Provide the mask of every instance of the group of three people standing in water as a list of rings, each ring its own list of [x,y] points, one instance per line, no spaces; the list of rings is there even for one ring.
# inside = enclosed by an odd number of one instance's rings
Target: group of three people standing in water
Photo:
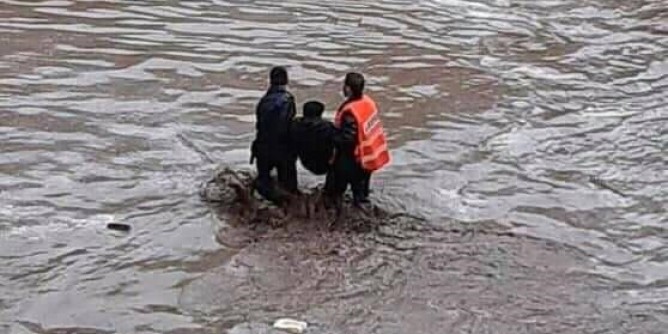
[[[375,102],[364,92],[365,80],[362,74],[351,72],[346,75],[343,86],[343,92],[346,99],[338,108],[333,123],[322,118],[325,107],[321,102],[315,101],[306,102],[303,107],[303,117],[296,118],[296,106],[294,96],[287,90],[288,82],[288,73],[284,67],[274,67],[270,72],[270,85],[265,95],[260,99],[256,109],[256,136],[251,149],[251,163],[256,162],[257,176],[254,185],[255,190],[266,199],[280,206],[289,198],[286,193],[299,194],[297,176],[296,162],[298,158],[305,168],[316,175],[327,175],[324,190],[325,197],[340,208],[344,194],[350,184],[352,191],[354,205],[358,206],[369,202],[370,180],[371,174],[388,164],[390,160],[386,137]],[[276,169],[278,185],[274,183],[270,173]]]

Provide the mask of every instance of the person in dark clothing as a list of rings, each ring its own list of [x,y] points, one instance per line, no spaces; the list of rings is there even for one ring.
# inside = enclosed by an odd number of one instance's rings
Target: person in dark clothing
[[[303,116],[295,120],[292,125],[291,132],[292,144],[303,166],[308,170],[316,175],[324,175],[330,170],[330,161],[333,155],[334,149],[334,144],[333,139],[335,128],[332,122],[322,119],[322,115],[325,109],[324,104],[316,101],[309,101],[303,105]]]
[[[343,103],[338,110],[340,121],[334,136],[334,141],[336,152],[333,163],[326,179],[325,190],[326,195],[340,208],[342,197],[349,185],[351,186],[353,194],[353,203],[357,206],[368,202],[370,174],[362,168],[355,156],[355,152],[358,142],[358,127],[357,122],[352,114],[346,110],[346,106],[351,103],[359,100],[363,97],[364,83],[364,77],[358,73],[350,73],[346,75],[344,83],[343,92],[347,99]]]
[[[296,113],[296,108],[293,95],[287,91],[288,77],[286,69],[282,67],[274,67],[270,73],[270,86],[268,90],[258,103],[256,110],[256,136],[251,149],[251,164],[256,158],[257,176],[254,186],[258,193],[271,202],[280,205],[285,201],[286,195],[274,186],[271,175],[272,170],[277,169],[279,187],[288,192],[293,193],[298,192],[296,164],[296,156],[290,146],[289,129]]]

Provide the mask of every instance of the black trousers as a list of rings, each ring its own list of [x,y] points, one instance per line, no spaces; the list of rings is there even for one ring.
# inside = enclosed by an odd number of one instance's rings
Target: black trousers
[[[363,190],[364,198],[368,198],[370,194],[370,186],[371,172],[364,170],[363,169],[362,174]]]
[[[328,197],[336,200],[340,200],[347,189],[350,185],[353,195],[353,200],[357,205],[368,198],[370,190],[370,181],[371,173],[365,171],[353,157],[342,156],[337,158],[334,163],[327,176],[325,187],[325,192]]]
[[[275,151],[273,152],[257,152],[256,159],[257,177],[255,181],[255,190],[266,199],[278,205],[282,204],[286,200],[285,191],[295,194],[298,190],[298,186],[296,164],[296,155],[285,152]],[[276,188],[272,179],[271,172],[276,168],[278,179],[278,185],[282,191]]]

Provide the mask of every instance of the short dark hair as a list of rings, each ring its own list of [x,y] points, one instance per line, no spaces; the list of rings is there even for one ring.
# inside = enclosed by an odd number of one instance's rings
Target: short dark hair
[[[303,106],[303,113],[305,117],[320,117],[323,113],[325,109],[325,105],[322,103],[318,101],[307,101]]]
[[[270,74],[270,84],[276,86],[283,86],[288,84],[288,74],[286,68],[281,66],[276,66],[271,69]]]
[[[344,84],[350,88],[353,97],[358,97],[362,95],[364,90],[365,82],[364,76],[361,73],[351,72],[346,75],[345,79]]]

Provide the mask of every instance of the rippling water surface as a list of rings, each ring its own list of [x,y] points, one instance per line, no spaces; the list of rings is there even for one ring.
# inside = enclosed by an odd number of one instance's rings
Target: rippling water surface
[[[668,315],[668,2],[661,0],[533,0],[316,1],[0,0],[0,333],[261,333],[272,320],[288,315],[309,321],[315,333],[664,333]],[[252,137],[254,104],[263,92],[269,67],[276,64],[288,65],[298,102],[314,97],[326,101],[330,111],[340,102],[340,80],[348,70],[366,73],[370,92],[379,102],[391,139],[395,164],[374,178],[375,197],[382,205],[426,218],[421,222],[391,221],[368,233],[273,230],[256,236],[257,242],[235,248],[217,244],[214,231],[221,224],[197,198],[198,186],[219,163],[247,169],[247,148]],[[114,234],[104,228],[111,221],[133,225],[130,235]],[[305,175],[302,184],[313,184],[319,180]]]

